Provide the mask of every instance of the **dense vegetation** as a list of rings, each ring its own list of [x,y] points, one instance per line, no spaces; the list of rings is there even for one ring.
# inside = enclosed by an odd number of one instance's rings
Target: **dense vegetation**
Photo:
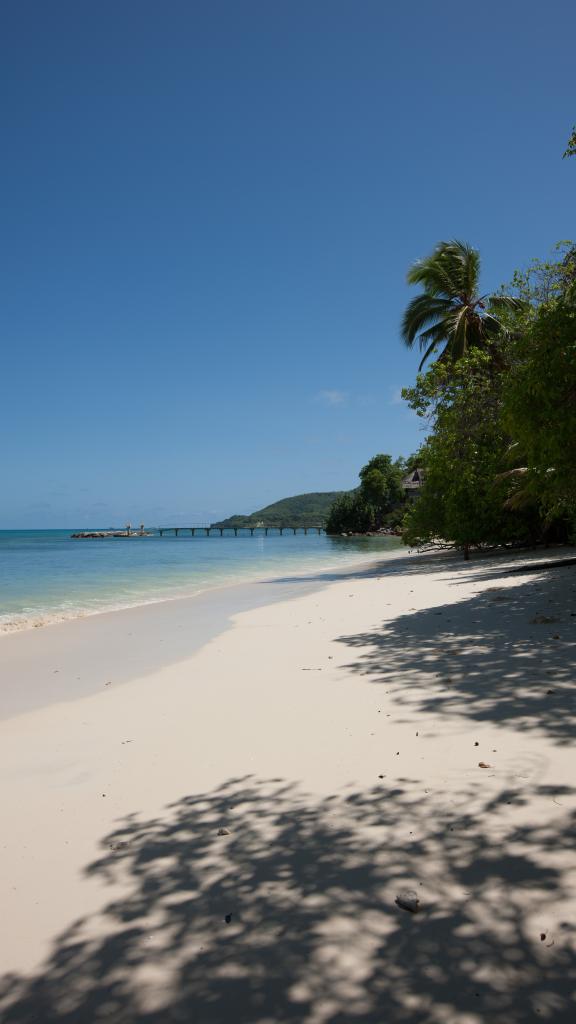
[[[391,456],[384,454],[377,454],[360,471],[360,486],[354,491],[342,494],[333,505],[326,526],[327,532],[331,534],[354,533],[365,533],[381,529],[386,526],[397,525],[401,519],[400,511],[403,506],[404,498],[402,483],[404,464],[401,460],[393,462]]]
[[[335,491],[337,492],[318,492],[302,494],[281,500],[249,515],[235,515],[212,525],[219,527],[233,527],[262,525],[269,526],[291,525],[296,526],[324,526],[333,503],[347,492]]]
[[[576,514],[576,250],[565,245],[559,249],[562,255],[555,263],[535,263],[521,283],[530,298],[537,295],[509,348],[509,367],[503,385],[504,417],[514,441],[516,505],[522,500],[536,502],[550,521],[566,518],[574,529]]]
[[[415,387],[404,390],[404,396],[415,412],[429,420],[431,432],[418,457],[426,472],[421,495],[405,518],[404,536],[407,543],[419,544],[442,539],[462,548],[467,557],[471,546],[494,545],[570,539],[576,524],[576,254],[566,245],[552,262],[533,261],[527,273],[513,277],[519,298],[494,336],[479,340],[471,349],[448,360],[437,360],[426,374],[419,374]]]
[[[472,547],[576,540],[576,246],[561,242],[550,261],[533,260],[526,271],[513,274],[510,287],[490,296],[480,293],[480,255],[467,243],[455,240],[440,242],[429,257],[414,264],[408,274],[408,283],[420,286],[421,292],[409,303],[401,326],[402,341],[411,348],[417,342],[423,354],[415,385],[402,391],[404,399],[429,425],[429,435],[420,450],[405,464],[405,468],[423,467],[423,482],[417,499],[405,508],[402,536],[411,545],[442,542],[461,548],[467,558]],[[369,531],[382,522],[395,506],[389,494],[375,507],[362,481],[359,489],[336,502],[328,523],[337,532],[347,532],[346,523],[355,522],[354,531]],[[564,157],[576,156],[576,132],[574,128]],[[431,359],[428,371],[422,372],[423,365]]]
[[[419,378],[415,388],[405,390],[405,396],[417,413],[432,420],[434,429],[418,455],[425,470],[424,482],[419,498],[406,515],[403,534],[408,543],[419,544],[440,538],[454,542],[467,553],[472,545],[531,541],[538,538],[539,522],[531,508],[514,511],[506,505],[510,489],[509,479],[503,474],[511,441],[502,417],[502,383],[500,375],[494,372],[494,353],[476,349],[452,365],[435,363],[429,372]]]

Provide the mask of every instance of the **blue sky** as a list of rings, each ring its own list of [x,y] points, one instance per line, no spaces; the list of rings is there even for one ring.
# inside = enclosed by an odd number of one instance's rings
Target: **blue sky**
[[[412,383],[419,358],[401,347],[397,327],[410,292],[405,283],[406,267],[444,237],[462,237],[482,250],[484,290],[499,286],[533,256],[545,256],[557,240],[575,236],[576,164],[560,159],[576,115],[574,60],[576,8],[571,0],[486,2],[395,5],[379,0],[216,0],[212,2],[129,0],[80,3],[75,0],[6,0],[0,15],[2,99],[2,361],[0,413],[3,458],[0,527],[105,524],[131,520],[158,523],[204,521],[232,511],[248,511],[295,492],[351,487],[362,464],[377,451],[408,454],[420,443],[420,424],[398,399],[400,387]]]

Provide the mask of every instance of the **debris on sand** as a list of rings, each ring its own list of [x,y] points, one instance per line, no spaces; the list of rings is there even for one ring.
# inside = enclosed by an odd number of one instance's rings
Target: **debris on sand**
[[[399,894],[395,899],[396,905],[402,909],[411,913],[416,913],[420,911],[420,901],[416,893],[412,890],[406,890]]]

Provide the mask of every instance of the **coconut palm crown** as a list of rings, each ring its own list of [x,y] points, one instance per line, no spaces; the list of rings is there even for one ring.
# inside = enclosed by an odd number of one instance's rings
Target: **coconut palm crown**
[[[479,295],[480,257],[478,251],[460,240],[439,242],[431,255],[413,264],[407,275],[408,284],[423,285],[423,291],[410,302],[404,314],[401,330],[402,340],[411,349],[418,338],[420,350],[424,352],[419,368],[420,371],[427,359],[441,348],[440,360],[458,360],[473,346],[482,346],[503,328],[495,313],[504,309],[518,311],[524,306],[519,300],[503,295]]]

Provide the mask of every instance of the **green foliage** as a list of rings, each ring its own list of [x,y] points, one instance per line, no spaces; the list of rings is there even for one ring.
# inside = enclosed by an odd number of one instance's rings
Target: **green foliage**
[[[525,329],[524,315],[536,310],[540,305],[570,294],[576,280],[576,248],[570,240],[556,243],[552,258],[548,260],[532,259],[525,270],[514,272],[511,286],[521,299],[523,306],[521,311],[523,317],[519,326],[516,319],[513,324],[517,329]]]
[[[415,265],[408,280],[424,284],[425,292],[408,307],[404,325],[404,342],[412,344],[425,321],[435,329],[418,334],[421,346],[433,341],[424,358],[443,340],[446,348],[428,373],[418,375],[416,386],[403,393],[412,408],[430,423],[431,434],[416,459],[426,472],[419,499],[408,510],[404,524],[404,539],[413,545],[439,539],[459,545],[467,554],[471,546],[533,541],[549,535],[564,540],[569,519],[576,527],[576,249],[572,242],[561,242],[551,260],[533,260],[524,271],[514,274],[512,289],[518,297],[512,300],[504,289],[484,302],[477,294],[479,259],[472,249],[459,243],[440,243],[428,261]],[[448,298],[467,320],[467,333],[449,332],[450,319],[440,315],[439,301]],[[461,293],[449,291],[455,281]]]
[[[416,386],[403,392],[411,408],[431,422],[432,432],[419,454],[419,460],[426,472],[420,496],[407,512],[404,523],[404,540],[413,545],[439,540],[450,542],[463,549],[466,557],[471,546],[530,540],[538,528],[538,518],[531,509],[522,512],[509,510],[506,505],[511,483],[503,474],[510,442],[502,417],[502,374],[495,371],[491,351],[472,350],[455,364],[437,363],[425,374],[418,377]]]
[[[420,457],[420,451],[413,453],[407,457],[403,457],[397,460],[396,464],[401,471],[402,477],[412,473],[422,465]]]
[[[514,341],[510,370],[504,386],[505,420],[516,442],[521,468],[521,485],[525,494],[538,498],[548,515],[576,516],[576,305],[571,282],[564,279],[563,286],[550,301],[542,303],[526,322]]]
[[[355,491],[341,496],[334,504],[330,512],[326,528],[328,533],[334,534],[351,532],[356,533],[364,533],[379,529],[385,524],[386,517],[403,502],[402,475],[403,465],[401,461],[393,462],[391,455],[377,454],[360,471],[360,487]]]
[[[365,500],[384,512],[388,511],[403,499],[401,464],[393,462],[391,456],[384,454],[378,454],[369,461],[360,471],[359,475],[361,483],[360,488]]]
[[[518,301],[502,293],[488,298],[479,294],[480,259],[478,252],[466,243],[454,240],[440,242],[429,257],[416,262],[408,272],[407,279],[409,284],[422,285],[423,291],[410,302],[404,314],[401,330],[402,340],[411,349],[417,339],[423,355],[419,368],[443,346],[439,359],[453,361],[462,358],[471,348],[482,347],[501,330],[502,325],[496,314],[502,311],[513,311],[519,309]]]
[[[563,155],[563,158],[567,158],[576,155],[576,126],[573,126],[572,132],[568,141],[567,147]]]
[[[347,492],[317,492],[302,494],[281,500],[249,515],[235,515],[212,525],[220,527],[252,526],[261,525],[270,526],[291,525],[299,526],[314,525],[324,525],[334,501]]]
[[[355,533],[366,533],[376,529],[376,512],[374,506],[366,501],[359,490],[351,493],[344,493],[334,504],[331,509],[326,528],[328,534]]]

